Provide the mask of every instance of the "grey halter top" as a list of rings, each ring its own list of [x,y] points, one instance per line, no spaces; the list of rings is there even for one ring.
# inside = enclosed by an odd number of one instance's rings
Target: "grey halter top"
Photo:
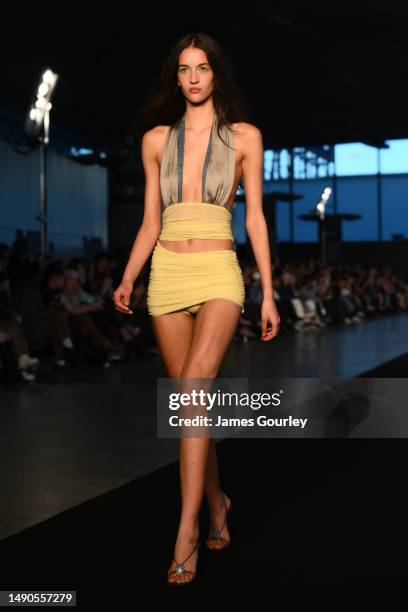
[[[221,132],[223,139],[229,144],[228,148],[217,134],[218,117],[215,112],[202,174],[202,202],[226,207],[234,183],[235,167],[235,149],[229,147],[235,147],[233,133],[224,126]],[[169,128],[161,159],[160,172],[160,186],[162,201],[162,211],[171,204],[182,203],[182,191],[185,127],[185,113],[176,123]]]

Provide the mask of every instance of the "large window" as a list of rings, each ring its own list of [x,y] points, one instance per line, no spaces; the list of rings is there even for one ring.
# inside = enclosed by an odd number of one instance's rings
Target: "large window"
[[[366,175],[375,174],[378,172],[378,149],[358,142],[354,143],[340,144],[335,146],[335,170],[337,176]]]
[[[383,240],[393,240],[399,237],[408,238],[408,139],[396,139],[386,141],[387,147],[381,149],[358,142],[335,145],[334,147],[324,146],[310,151],[300,148],[293,149],[294,171],[293,192],[304,196],[292,204],[278,201],[276,207],[277,237],[278,241],[290,241],[290,211],[293,206],[293,239],[297,242],[317,241],[318,237],[318,227],[316,222],[299,220],[298,214],[313,212],[324,187],[329,186],[335,189],[328,203],[326,214],[334,213],[333,205],[336,201],[336,213],[357,213],[362,217],[354,221],[342,221],[343,241],[377,241],[380,234]],[[290,151],[284,149],[280,151],[265,150],[264,165],[264,192],[269,193],[274,191],[289,192]],[[237,210],[237,227],[244,218],[244,212]],[[381,233],[378,228],[379,208],[381,212]],[[331,180],[335,169],[336,181]]]
[[[240,201],[236,201],[232,209],[232,228],[236,244],[246,244],[246,233],[245,220],[246,214],[245,207],[245,203]]]
[[[356,213],[361,215],[361,218],[353,221],[342,221],[343,233],[343,240],[348,241],[374,241],[378,239],[377,206],[377,181],[376,177],[367,177],[344,177],[337,180],[337,207],[339,213]]]
[[[386,176],[382,177],[382,198],[382,240],[394,240],[393,235],[402,235],[408,240],[408,175],[402,176]]]
[[[332,186],[331,179],[317,179],[308,181],[295,181],[294,186],[295,193],[304,196],[300,199],[295,201],[293,205],[295,214],[294,233],[294,242],[316,242],[318,239],[318,221],[300,219],[298,215],[305,214],[315,214],[316,205],[319,201],[324,188]],[[332,213],[332,199],[329,199],[326,209],[326,214]]]
[[[288,203],[278,200],[276,204],[276,220],[277,242],[286,241],[290,241],[290,207]],[[282,180],[274,182],[272,191],[284,192],[285,193],[289,191],[289,186],[287,181]]]
[[[408,139],[404,139],[402,140],[393,140],[385,141],[389,148],[385,149],[380,149],[380,170],[382,174],[395,173],[408,173]]]
[[[359,142],[335,145],[335,164],[337,176],[366,175],[371,175],[381,171],[382,174],[397,173],[408,173],[408,139],[395,139],[384,142],[388,147],[379,149]]]
[[[328,145],[309,149],[297,147],[290,151],[288,149],[276,150],[264,150],[264,181],[288,180],[290,173],[291,155],[293,155],[293,175],[294,179],[303,180],[333,176],[334,171],[333,156],[333,148]]]

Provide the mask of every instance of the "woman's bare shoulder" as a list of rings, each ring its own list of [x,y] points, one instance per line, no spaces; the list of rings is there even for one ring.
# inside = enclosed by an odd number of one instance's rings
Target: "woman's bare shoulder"
[[[255,125],[251,123],[245,122],[239,122],[231,124],[238,137],[245,139],[251,139],[258,138],[261,134],[261,130]]]
[[[259,149],[263,147],[262,140],[262,135],[260,129],[253,124],[246,122],[238,122],[231,124],[235,135],[234,137],[236,150],[241,154],[241,159],[246,157],[252,155],[254,151],[259,151]]]
[[[158,125],[146,131],[143,135],[142,142],[142,146],[148,148],[150,152],[154,154],[157,159],[161,159],[161,155],[170,126],[166,125]]]

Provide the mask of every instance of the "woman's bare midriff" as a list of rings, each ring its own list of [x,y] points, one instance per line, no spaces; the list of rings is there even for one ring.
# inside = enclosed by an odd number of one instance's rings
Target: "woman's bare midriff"
[[[233,241],[229,239],[206,239],[193,238],[189,239],[176,241],[166,240],[159,240],[159,243],[164,247],[170,250],[181,253],[195,252],[228,249],[234,249]]]

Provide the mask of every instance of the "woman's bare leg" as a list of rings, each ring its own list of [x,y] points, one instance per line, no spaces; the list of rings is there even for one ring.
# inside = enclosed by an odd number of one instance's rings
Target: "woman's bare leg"
[[[228,525],[225,523],[226,513],[230,506],[230,498],[226,495],[224,496],[220,481],[217,454],[216,445],[214,439],[210,437],[207,460],[204,489],[205,487],[205,494],[209,507],[212,526],[220,530],[225,525],[220,534],[224,539],[229,539]],[[220,311],[221,319],[225,316],[224,321],[229,321],[229,328],[227,331],[227,340],[220,346],[221,350],[215,363],[216,370],[213,370],[213,377],[217,376],[223,359],[236,329],[240,315],[240,311],[236,308],[234,304],[230,304],[232,310],[224,311],[221,315],[222,305],[228,306],[228,301],[224,300],[215,300]],[[222,542],[211,541],[210,546],[213,548],[218,548],[222,546]],[[197,316],[197,319],[205,313],[203,305]],[[234,315],[237,310],[238,316]]]
[[[215,299],[207,302],[201,307],[195,319],[183,313],[172,313],[158,317],[152,317],[154,330],[169,376],[176,378],[214,378],[218,373],[223,358],[235,331],[240,312],[240,307],[229,300]],[[182,507],[181,516],[174,554],[174,558],[179,562],[184,561],[191,552],[198,536],[199,528],[199,514],[204,492],[210,491],[208,496],[210,507],[214,501],[214,512],[219,511],[220,493],[217,464],[214,460],[215,448],[214,441],[207,437],[195,438],[180,438],[180,472]],[[188,560],[185,565],[187,569],[194,571],[197,559],[197,551]],[[168,580],[173,581],[190,580],[183,574],[174,574]],[[175,569],[174,560],[168,570]],[[228,537],[226,529],[221,535]],[[208,467],[208,457],[212,458]],[[217,517],[214,513],[214,526]]]
[[[197,378],[214,379],[218,374],[223,359],[233,337],[239,317],[240,310],[238,306],[229,300],[219,299],[207,301],[200,309],[196,317],[192,343],[182,374],[182,379]],[[184,437],[180,439],[180,454],[181,484],[184,498],[186,499],[185,510],[182,515],[179,533],[194,533],[190,540],[190,552],[193,539],[198,531],[199,512],[204,494],[208,491],[210,506],[214,505],[218,515],[214,517],[214,521],[219,518],[220,490],[216,452],[214,440],[209,437],[195,438]],[[184,559],[189,553],[187,548],[183,547],[180,552],[185,553]],[[190,560],[195,567],[196,553]],[[223,530],[222,535],[227,538],[227,530]],[[194,494],[189,493],[194,489]]]
[[[208,502],[212,526],[220,531],[220,535],[228,541],[230,536],[226,519],[226,511],[228,511],[231,504],[230,498],[224,494],[221,485],[219,475],[217,454],[215,441],[211,437],[208,455],[206,475],[205,490],[206,497]],[[226,544],[218,540],[210,540],[207,545],[212,548],[220,548]]]
[[[193,316],[181,312],[175,312],[163,315],[151,317],[152,325],[153,329],[168,376],[176,380],[180,379],[192,342],[195,320]],[[190,553],[195,543],[189,544],[191,540],[191,533],[185,542],[185,546],[180,552],[180,545],[176,546],[182,535],[179,528],[179,533],[174,553],[177,562],[182,562]],[[188,561],[196,563],[196,552]],[[184,508],[186,500],[183,497],[183,487],[182,489],[182,508]],[[193,569],[190,562],[186,564],[187,569]],[[195,531],[191,529],[190,531],[198,536],[198,529]],[[175,577],[180,581],[185,576]],[[171,563],[171,569],[174,570],[174,563]],[[189,548],[188,552],[184,555],[184,551]]]

